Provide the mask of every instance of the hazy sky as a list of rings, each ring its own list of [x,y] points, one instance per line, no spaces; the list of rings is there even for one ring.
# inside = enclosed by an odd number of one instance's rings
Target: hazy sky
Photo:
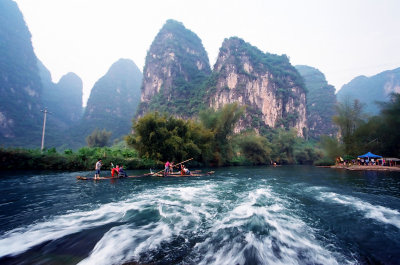
[[[54,82],[58,81],[65,73],[74,72],[83,79],[85,105],[94,83],[105,74],[111,65],[120,58],[128,58],[133,60],[142,71],[146,54],[154,38],[167,19],[176,19],[199,36],[209,56],[211,67],[215,63],[219,48],[226,37],[237,36],[266,52],[288,55],[293,65],[304,64],[317,68],[324,73],[329,83],[340,89],[342,85],[359,75],[371,76],[382,71],[400,67],[400,0],[277,0],[273,1],[251,0],[240,1],[232,0],[203,0],[199,1],[183,0],[51,0],[16,0],[32,35],[32,41],[36,55],[50,71]]]

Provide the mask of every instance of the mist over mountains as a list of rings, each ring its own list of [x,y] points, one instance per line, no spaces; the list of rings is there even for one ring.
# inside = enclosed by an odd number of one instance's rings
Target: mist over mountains
[[[375,115],[379,113],[379,106],[376,102],[385,102],[389,100],[391,93],[400,93],[400,68],[395,69],[386,71],[370,77],[363,76],[359,76],[350,81],[349,83],[344,85],[337,93],[337,97],[339,101],[350,100],[358,99],[364,106],[366,112],[370,115]]]
[[[180,22],[172,20],[167,21],[156,36],[147,53],[143,74],[133,61],[128,59],[120,59],[110,66],[109,71],[94,84],[85,110],[82,106],[82,79],[74,73],[67,73],[56,83],[52,82],[51,73],[35,55],[32,45],[30,32],[16,3],[10,0],[1,0],[0,8],[0,145],[38,148],[40,144],[43,121],[42,109],[46,108],[52,113],[48,115],[45,146],[61,148],[77,148],[86,145],[85,138],[95,129],[105,130],[112,132],[112,140],[120,139],[131,132],[132,119],[140,117],[150,111],[165,112],[182,118],[196,118],[199,112],[207,108],[218,108],[226,104],[235,102],[245,107],[245,114],[234,131],[253,129],[260,133],[273,128],[296,129],[298,136],[316,138],[324,134],[334,136],[336,132],[332,119],[336,102],[335,88],[328,84],[323,73],[310,66],[293,66],[286,55],[277,55],[263,52],[246,41],[236,37],[226,38],[222,44],[215,65],[211,69],[208,56],[199,37]],[[400,68],[371,77],[357,77],[341,89],[337,95],[339,101],[348,98],[357,99],[366,104],[368,112],[377,114],[376,100],[385,101],[391,92],[400,93]]]
[[[57,125],[62,129],[66,129],[72,124],[80,120],[83,111],[82,100],[83,93],[82,92],[82,79],[74,73],[70,72],[61,77],[58,83],[53,83],[51,77],[50,71],[44,66],[40,60],[38,60],[39,73],[41,78],[43,87],[42,104],[51,111],[53,116],[57,121]]]
[[[85,141],[85,137],[91,134],[93,130],[97,129],[102,130],[104,129],[112,133],[111,140],[115,140],[131,132],[132,119],[137,110],[140,100],[140,87],[142,80],[142,74],[139,69],[133,61],[128,59],[120,59],[111,66],[107,73],[96,82],[91,92],[84,112],[77,125],[71,127],[68,131],[69,147],[76,148],[86,145]]]
[[[0,108],[0,143],[3,144],[10,142],[24,146],[34,143],[40,144],[41,122],[41,98],[43,89],[37,66],[37,59],[32,47],[31,36],[30,32],[16,3],[12,1],[0,1]],[[13,139],[20,139],[14,142]]]

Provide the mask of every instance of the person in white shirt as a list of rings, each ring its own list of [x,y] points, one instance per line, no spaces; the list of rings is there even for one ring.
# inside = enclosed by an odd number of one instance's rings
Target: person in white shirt
[[[100,179],[100,170],[102,165],[101,161],[103,160],[99,159],[98,160],[95,166],[95,174],[94,179]]]

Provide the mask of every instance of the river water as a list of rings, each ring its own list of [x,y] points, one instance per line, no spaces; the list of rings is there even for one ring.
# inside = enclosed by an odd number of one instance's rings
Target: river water
[[[88,172],[62,173],[13,173],[1,172],[0,183],[0,264],[332,264],[400,264],[400,172],[358,172],[301,166],[283,166],[279,167],[238,167],[217,169],[216,175],[203,177],[169,178],[146,177],[131,179],[92,181],[78,181],[75,177]],[[130,175],[144,173],[137,171],[129,171]]]

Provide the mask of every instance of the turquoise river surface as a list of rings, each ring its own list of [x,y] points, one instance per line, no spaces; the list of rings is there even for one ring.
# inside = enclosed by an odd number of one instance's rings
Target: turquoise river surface
[[[307,166],[282,166],[278,167],[241,167],[219,168],[214,175],[201,177],[169,178],[148,177],[95,181],[76,181],[76,175],[86,175],[90,172],[0,172],[0,264],[224,264],[400,264],[400,172],[349,171]],[[129,175],[140,175],[144,171],[128,171]]]

